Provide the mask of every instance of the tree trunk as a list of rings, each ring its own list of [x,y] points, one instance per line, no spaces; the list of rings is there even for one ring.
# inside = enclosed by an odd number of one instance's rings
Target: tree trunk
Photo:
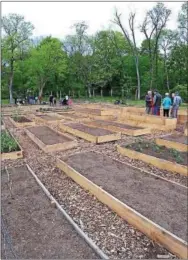
[[[140,79],[139,67],[138,56],[136,56],[136,63],[135,61],[136,66],[137,80],[137,99],[140,100],[140,90],[141,86]]]
[[[124,97],[124,89],[122,85],[121,92],[122,100]]]
[[[101,86],[100,94],[101,92],[101,97],[103,97],[103,88]]]
[[[13,78],[13,72],[11,72],[9,83],[9,87],[8,85],[9,89],[9,98],[10,104],[13,104],[13,96],[12,92]]]
[[[91,97],[91,89],[89,84],[88,86],[88,95],[90,99]]]
[[[95,89],[93,87],[93,97],[95,97]]]
[[[78,98],[80,98],[80,89],[78,92]]]
[[[62,97],[61,90],[59,96],[61,100]]]
[[[112,98],[113,95],[113,89],[111,87],[110,94]]]

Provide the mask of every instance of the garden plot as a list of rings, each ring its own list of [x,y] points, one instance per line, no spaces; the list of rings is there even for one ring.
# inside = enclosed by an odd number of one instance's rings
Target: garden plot
[[[75,109],[75,112],[79,115],[81,116],[84,115],[92,119],[96,119],[99,120],[97,119],[106,120],[114,120],[116,118],[117,114],[117,112],[110,110],[106,109],[106,110],[97,109],[85,108],[77,108],[79,109]]]
[[[172,148],[177,150],[181,152],[187,152],[188,150],[188,139],[185,135],[179,134],[174,134],[170,135],[159,138],[156,139],[156,144],[162,146],[164,146],[168,148]]]
[[[35,124],[35,122],[27,118],[26,116],[22,116],[18,115],[19,116],[9,117],[9,119],[14,126],[20,128],[18,127],[23,127],[34,126]]]
[[[87,119],[87,115],[84,115],[80,116],[74,113],[66,113],[60,112],[62,113],[57,113],[62,116],[63,119],[71,120],[72,121],[76,121],[74,120],[82,122],[83,121]]]
[[[174,173],[178,173],[185,176],[188,176],[187,167],[187,152],[180,152],[173,149],[168,148],[164,146],[158,146],[156,143],[152,142],[136,142],[129,145],[123,146],[117,146],[117,149],[119,153],[132,159],[140,160],[145,162],[151,164],[160,169],[169,171]]]
[[[127,120],[130,121],[140,124],[147,125],[149,126],[149,124],[151,128],[165,130],[172,130],[176,128],[177,124],[177,119],[167,118],[162,117],[158,116],[148,115],[139,115],[132,113],[126,113],[122,112],[118,119],[123,122],[124,121],[126,122]]]
[[[22,148],[17,141],[9,131],[5,130],[4,130],[2,131],[1,132],[1,160],[12,159],[10,160],[15,160],[21,158],[23,158],[23,152]]]
[[[77,146],[77,141],[72,138],[71,138],[66,135],[59,132],[55,131],[50,128],[46,126],[36,126],[34,127],[26,128],[25,130],[28,136],[45,152],[50,152],[66,150],[71,149]]]
[[[144,233],[152,239],[164,245],[169,250],[181,258],[187,258],[187,187],[176,184],[163,179],[155,175],[141,171],[137,168],[133,167],[112,159],[107,156],[98,153],[90,152],[85,153],[78,153],[62,160],[57,159],[57,166],[76,182],[85,189],[89,191],[103,203],[109,207],[129,223]]]
[[[112,121],[98,120],[94,120],[96,121],[87,122],[87,125],[95,126],[96,127],[100,127],[105,129],[114,131],[115,132],[121,132],[122,134],[134,136],[138,136],[151,133],[151,129],[147,128],[143,128],[129,125],[127,124],[123,124],[118,122]]]
[[[50,123],[55,124],[59,124],[60,120],[62,120],[62,117],[61,117],[57,115],[55,116],[56,115],[51,115],[47,114],[49,115],[35,115],[35,121],[38,123],[46,124]]]
[[[11,168],[2,171],[1,180],[2,184],[1,195],[1,220],[2,236],[4,244],[1,251],[2,259],[98,259],[98,256],[94,252],[77,233],[57,208],[55,208],[33,177],[26,166],[21,166],[23,167]],[[8,237],[6,231],[8,229]]]
[[[121,134],[119,133],[114,133],[111,131],[100,128],[93,127],[85,125],[86,124],[76,123],[73,123],[69,124],[60,124],[59,127],[61,130],[72,134],[76,136],[86,140],[93,143],[101,143],[113,141],[121,139]]]

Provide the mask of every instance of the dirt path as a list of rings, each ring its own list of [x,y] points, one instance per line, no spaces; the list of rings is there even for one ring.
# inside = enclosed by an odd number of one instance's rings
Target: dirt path
[[[96,149],[105,154],[112,157],[118,157],[119,156],[114,145],[114,142],[105,144],[97,145],[90,143],[78,138],[79,147],[71,150],[52,154],[46,154],[35,145],[24,133],[23,129],[17,130],[7,119],[6,122],[10,129],[11,128],[24,150],[24,158],[16,161],[10,161],[2,162],[2,169],[5,165],[14,167],[28,163],[47,188],[85,233],[112,259],[145,259],[158,258],[158,255],[168,255],[171,259],[175,257],[162,247],[149,239],[143,234],[135,229],[122,219],[115,214],[90,194],[84,190],[59,170],[56,166],[56,157],[62,158],[62,156],[70,155],[79,152],[95,151]],[[118,141],[117,143],[127,142],[128,143],[135,140],[135,138],[124,136],[122,140]],[[174,175],[170,174],[168,178],[174,178]],[[159,176],[162,172],[158,172]],[[125,161],[126,158],[122,157]],[[155,173],[155,167],[153,171]],[[181,181],[177,178],[179,182]]]
[[[12,243],[12,248],[18,259],[67,259],[96,259],[98,258],[89,246],[82,240],[69,223],[65,220],[60,211],[52,206],[44,193],[31,174],[25,166],[9,169],[10,179],[12,183],[11,188],[11,192],[9,188],[8,176],[4,170],[2,173],[2,180],[1,201],[3,224],[8,228]],[[6,250],[2,250],[2,258],[5,258]],[[12,193],[13,198],[11,198],[11,194]]]

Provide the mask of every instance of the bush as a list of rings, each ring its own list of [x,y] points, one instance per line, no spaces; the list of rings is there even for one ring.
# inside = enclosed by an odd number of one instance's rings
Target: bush
[[[181,97],[183,101],[183,102],[188,103],[188,95],[187,86],[185,85],[178,85],[172,89],[171,92],[175,92],[178,91],[180,96],[181,96]]]

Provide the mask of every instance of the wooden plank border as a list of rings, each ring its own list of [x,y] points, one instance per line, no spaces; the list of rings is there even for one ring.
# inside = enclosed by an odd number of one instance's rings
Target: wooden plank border
[[[62,160],[57,159],[57,167],[61,169],[66,175],[72,179],[83,188],[88,191],[92,194],[100,201],[107,206],[130,224],[139,230],[153,240],[161,244],[168,250],[179,257],[185,259],[188,257],[187,250],[187,243],[183,240],[155,223],[149,219],[145,217],[135,210],[119,200],[104,190],[82,175]]]
[[[26,133],[32,141],[36,143],[43,151],[47,153],[52,152],[59,151],[63,151],[77,147],[77,141],[69,136],[65,135],[67,134],[62,134],[61,132],[53,130],[53,129],[48,126],[54,133],[55,134],[57,133],[61,135],[62,136],[66,137],[70,139],[71,140],[63,143],[59,143],[51,145],[47,145],[45,144],[37,137],[31,132],[30,133],[29,128],[25,128],[25,131]]]
[[[123,128],[116,126],[110,124],[110,121],[109,124],[110,125],[103,125],[94,121],[89,121],[91,122],[87,122],[87,125],[94,126],[94,127],[98,127],[116,132],[127,135],[134,136],[138,136],[142,135],[149,134],[151,133],[151,129],[150,128],[136,129],[138,130],[133,129]]]
[[[156,138],[155,140],[156,144],[160,146],[164,146],[168,148],[172,148],[177,150],[181,152],[187,152],[188,150],[188,145],[181,143],[173,141],[160,138]]]
[[[102,136],[95,136],[84,132],[76,129],[70,128],[72,127],[67,125],[61,124],[60,123],[59,127],[62,131],[67,132],[81,138],[93,143],[102,143],[106,142],[115,141],[121,139],[121,134],[119,133],[113,134]],[[93,128],[95,128],[94,126]]]
[[[24,154],[24,152],[21,146],[11,132],[7,130],[4,130],[8,132],[8,133],[14,140],[17,144],[20,149],[20,151],[15,151],[7,153],[1,153],[1,158],[2,162],[4,160],[9,160],[7,159],[14,160],[18,159],[23,158]]]
[[[128,157],[132,159],[140,160],[155,166],[156,167],[160,169],[169,171],[175,173],[179,173],[179,174],[184,176],[188,176],[187,166],[186,168],[186,166],[175,163],[162,159],[152,156],[142,153],[129,149],[117,145],[117,150],[120,154]]]
[[[35,126],[35,122],[28,118],[30,120],[32,121],[30,122],[20,122],[22,123],[17,122],[11,117],[9,117],[10,122],[16,127],[18,128],[22,128],[31,126]],[[24,116],[27,120],[27,118],[24,114],[23,118]]]

